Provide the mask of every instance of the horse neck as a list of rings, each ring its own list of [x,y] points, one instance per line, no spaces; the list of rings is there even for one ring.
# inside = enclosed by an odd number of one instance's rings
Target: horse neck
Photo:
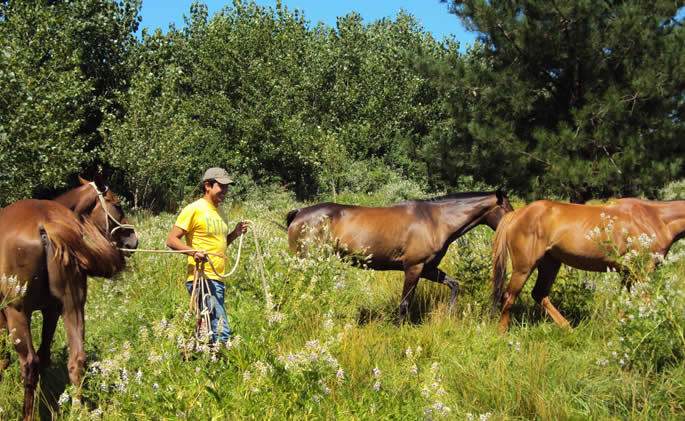
[[[82,235],[90,240],[84,243],[84,248],[79,252],[83,253],[83,268],[88,276],[96,276],[109,278],[124,268],[125,260],[121,253],[115,245],[104,235],[99,227],[91,221],[87,220],[80,224]]]
[[[441,203],[440,210],[440,223],[446,225],[451,233],[450,237],[456,238],[462,235],[478,225],[486,223],[486,217],[487,213],[496,203],[496,198],[493,196],[484,196],[480,197],[466,198],[452,200]]]
[[[673,237],[673,242],[685,236],[685,200],[675,200],[677,201],[665,202],[660,202],[658,208],[662,222],[667,226]]]
[[[86,184],[73,189],[66,192],[54,199],[54,200],[75,212],[81,218],[85,217],[87,211],[92,210],[97,196],[95,190],[90,185]]]

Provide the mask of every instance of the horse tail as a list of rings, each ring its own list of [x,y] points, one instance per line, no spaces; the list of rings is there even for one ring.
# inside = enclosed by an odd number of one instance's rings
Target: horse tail
[[[493,245],[493,283],[491,317],[495,316],[498,310],[498,306],[502,299],[504,292],[504,286],[506,279],[506,271],[508,259],[507,234],[509,224],[513,219],[515,212],[509,212],[503,216],[496,230]]]
[[[57,218],[50,218],[42,223],[39,228],[39,232],[43,245],[46,250],[50,248],[51,253],[47,253],[48,256],[52,255],[51,259],[66,270],[81,272],[89,276],[110,277],[123,268],[125,261],[121,253],[100,231],[91,221],[79,222],[75,215],[67,216],[62,214]]]
[[[276,226],[282,230],[286,232],[288,231],[288,227],[274,220],[270,219],[269,221]]]
[[[286,216],[286,229],[288,228],[295,218],[300,211],[301,209],[297,208],[299,209],[295,209],[288,212]]]

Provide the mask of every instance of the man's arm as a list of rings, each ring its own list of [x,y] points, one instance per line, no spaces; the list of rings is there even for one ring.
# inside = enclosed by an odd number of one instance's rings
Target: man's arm
[[[174,250],[184,251],[185,250],[194,250],[185,243],[181,238],[186,235],[186,231],[181,228],[177,226],[174,226],[168,235],[166,242],[166,245],[170,248]],[[206,259],[206,255],[204,251],[198,251],[196,252],[186,252],[186,254],[193,257],[196,262],[202,261]]]

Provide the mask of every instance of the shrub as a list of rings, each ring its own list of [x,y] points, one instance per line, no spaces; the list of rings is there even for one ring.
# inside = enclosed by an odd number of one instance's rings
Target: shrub
[[[607,343],[608,356],[598,361],[599,366],[613,362],[623,367],[634,367],[641,370],[660,370],[681,363],[685,354],[685,314],[682,310],[685,306],[685,283],[681,277],[670,274],[669,267],[679,260],[680,255],[674,254],[673,259],[665,260],[663,256],[650,252],[654,237],[644,233],[635,238],[629,236],[625,231],[614,234],[614,219],[603,215],[604,227],[596,227],[588,236],[596,241],[598,246],[619,263],[621,282],[627,286],[614,292],[616,299],[606,301],[607,308],[617,319],[616,337]],[[615,239],[618,234],[627,245],[627,251],[623,252],[616,245]],[[666,265],[653,272],[654,266],[662,263]],[[619,276],[614,276],[603,279],[615,282]],[[604,286],[604,290],[611,291],[611,287]],[[610,271],[616,273],[615,268]]]
[[[681,179],[670,183],[658,191],[662,200],[666,200],[685,199],[685,179]]]

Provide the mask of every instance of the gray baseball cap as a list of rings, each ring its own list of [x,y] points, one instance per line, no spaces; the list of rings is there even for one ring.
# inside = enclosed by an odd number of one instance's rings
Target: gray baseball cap
[[[202,180],[203,182],[208,180],[213,179],[222,184],[236,184],[230,177],[225,169],[221,168],[214,167],[206,170],[203,176]]]

